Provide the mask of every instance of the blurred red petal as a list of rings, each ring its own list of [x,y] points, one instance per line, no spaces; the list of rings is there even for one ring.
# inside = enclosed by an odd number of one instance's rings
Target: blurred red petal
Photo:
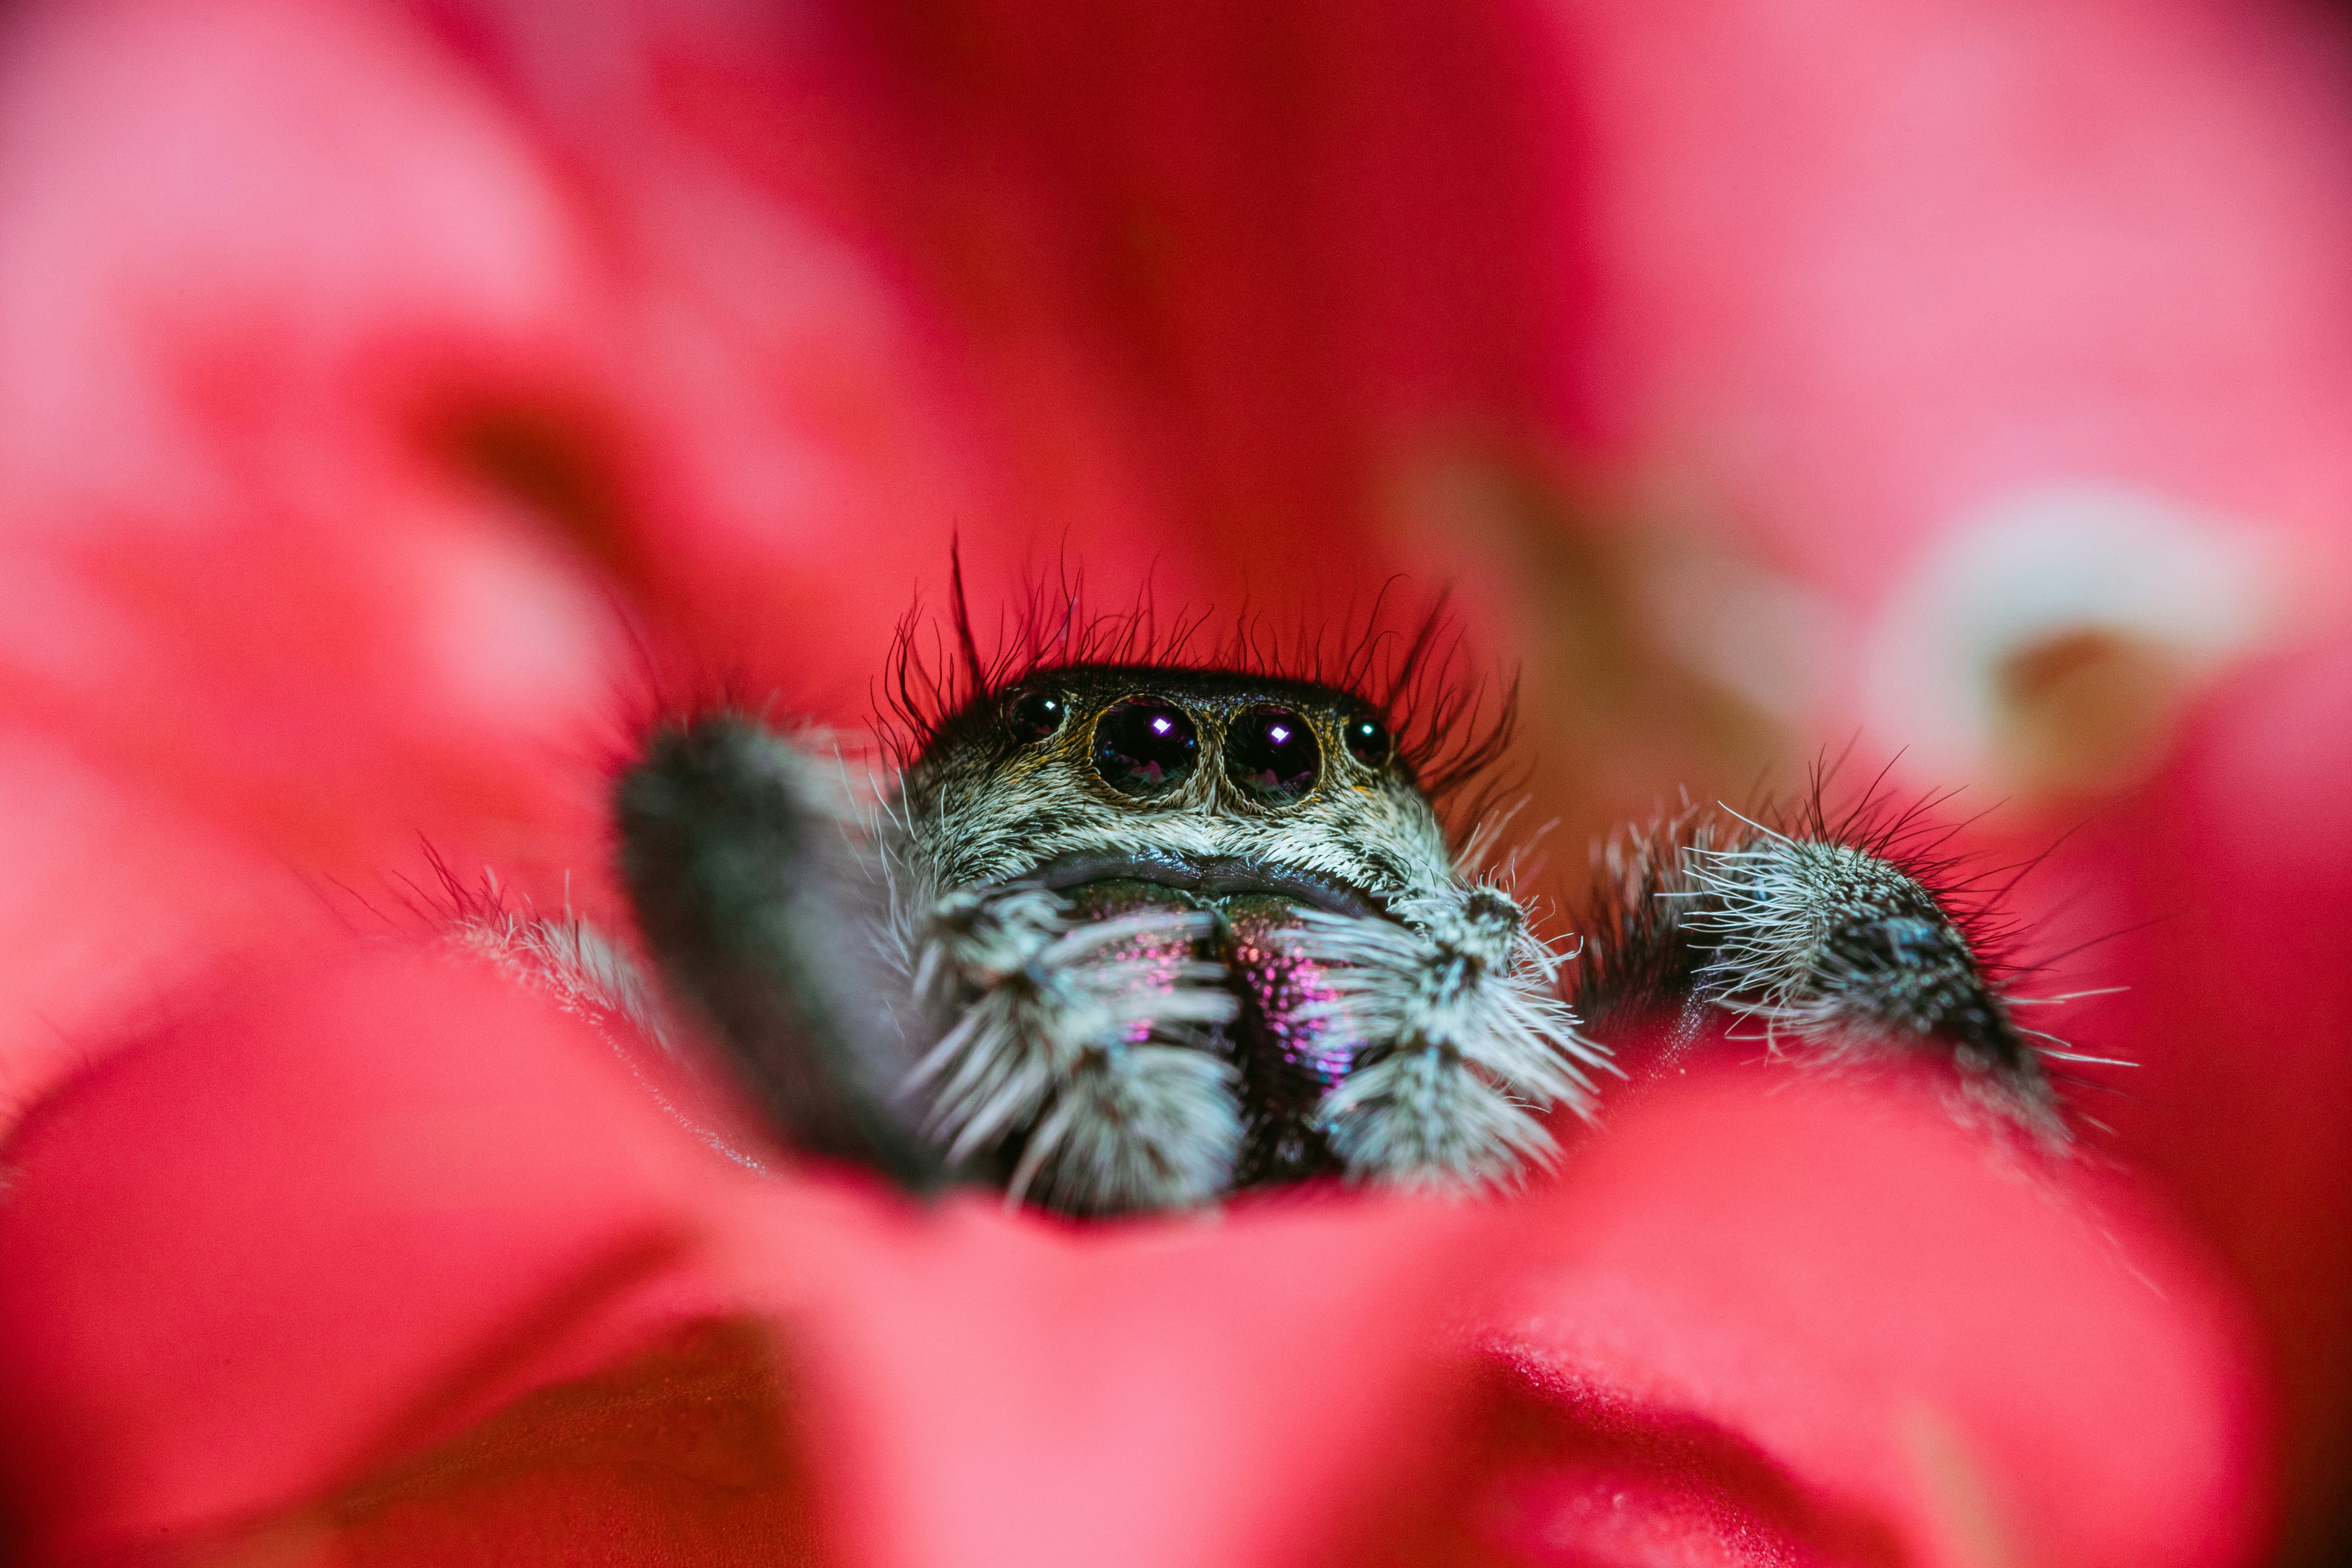
[[[1555,75],[1555,18],[1533,4],[1213,4],[1147,11],[1097,0],[887,6],[876,30],[920,159],[899,232],[907,254],[930,258],[941,289],[984,332],[984,363],[1014,363],[1031,342],[1075,342],[1101,379],[1086,392],[1112,411],[1171,528],[1203,543],[1223,576],[1277,597],[1310,583],[1330,596],[1379,582],[1384,563],[1334,556],[1332,542],[1378,549],[1377,520],[1403,468],[1440,445],[1530,436],[1541,416],[1542,389],[1579,310],[1576,110]]]
[[[1769,6],[1599,2],[1569,7],[1570,74],[1590,102],[1592,250],[1604,300],[1582,353],[1561,360],[1645,463],[1683,468],[1806,578],[1864,607],[1880,601],[1917,547],[1976,508],[2032,486],[2103,479],[2303,532],[2307,550],[2340,540],[2352,482],[2339,432],[2352,405],[2352,234],[2339,194],[2352,143],[2343,97],[2344,48],[2317,6],[2090,0],[2013,12],[1950,0],[1873,0],[1801,14]]]
[[[2053,952],[2089,944],[2065,965],[2067,986],[2118,986],[2065,1008],[2063,1030],[2093,1052],[2126,1055],[2138,1066],[2100,1077],[2119,1091],[2094,1107],[2116,1130],[2115,1144],[2177,1194],[2183,1212],[2242,1280],[2263,1321],[2273,1378],[2289,1426],[2290,1487],[2321,1529],[2352,1449],[2352,1173],[2341,1155],[2352,1100],[2352,815],[2340,782],[2352,766],[2352,644],[2339,639],[2254,664],[2225,679],[2187,719],[2177,752],[2156,776],[2086,820],[2024,906]]]
[[[604,830],[599,767],[644,695],[618,610],[723,673],[735,659],[788,681],[803,710],[859,713],[913,581],[903,520],[942,542],[957,512],[936,426],[890,293],[789,211],[749,210],[726,229],[718,197],[685,206],[702,228],[641,220],[670,250],[637,258],[614,241],[621,217],[583,200],[458,58],[388,7],[247,0],[116,1],[20,9],[0,41],[0,328],[12,347],[0,374],[0,717],[91,772],[75,830],[85,869],[69,899],[19,882],[9,919],[41,922],[44,940],[11,949],[12,987],[63,1036],[0,1039],[0,1082],[28,1095],[65,1050],[101,1049],[100,1019],[223,953],[302,930],[226,916],[230,903],[286,913],[333,881],[381,904],[402,875],[427,881],[420,838],[466,873],[486,862],[544,901],[599,902]],[[761,299],[801,309],[789,331],[747,331]],[[677,190],[678,169],[646,166],[630,201]],[[828,471],[821,497],[772,480],[815,465]]]
[[[1325,605],[1385,580],[1397,556],[1377,528],[1407,469],[1457,444],[1534,438],[1578,297],[1574,110],[1557,89],[1553,19],[1537,5],[1208,5],[1146,14],[1090,0],[761,12],[604,0],[590,8],[604,65],[589,99],[575,43],[509,0],[431,0],[418,8],[466,50],[621,219],[649,273],[773,303],[779,290],[740,274],[730,254],[753,213],[772,228],[792,214],[852,258],[871,258],[916,301],[918,354],[887,362],[951,395],[982,489],[962,498],[984,605],[1027,552],[1061,540],[1072,559],[1121,592],[1150,567],[1162,602]],[[832,578],[856,591],[876,556],[837,557]],[[895,535],[919,538],[939,520],[902,509]],[[709,211],[680,210],[677,186],[703,192]],[[724,222],[727,245],[700,244],[703,226]]]
[[[4,1443],[16,1510],[37,1561],[232,1536],[341,1489],[469,1431],[518,1398],[677,1343],[682,1326],[752,1317],[773,1325],[810,1402],[792,1417],[809,1435],[829,1519],[873,1562],[1124,1561],[1188,1563],[1281,1561],[1320,1537],[1386,1453],[1411,1436],[1436,1350],[1428,1330],[1466,1241],[1494,1228],[1474,1211],[1408,1206],[1181,1223],[1102,1237],[961,1202],[927,1219],[846,1190],[756,1181],[698,1146],[587,1029],[476,973],[385,957],[263,986],[112,1059],[38,1111],[12,1152],[19,1189],[1,1216],[0,1361],[10,1384]],[[596,1505],[511,1544],[567,1561]]]
[[[750,1530],[744,1514],[685,1506],[677,1491],[575,1488],[548,1472],[624,1439],[598,1410],[677,1407],[677,1424],[625,1439],[762,1453],[760,1529],[822,1530],[874,1563],[1306,1563],[1346,1541],[1392,1552],[1458,1530],[1544,1560],[1607,1543],[1626,1562],[1703,1561],[1706,1543],[1787,1538],[1835,1561],[1982,1561],[1972,1529],[2027,1560],[2202,1563],[2237,1561],[2244,1542],[2252,1437],[2226,1320],[2194,1271],[2129,1211],[2000,1164],[1928,1098],[1821,1088],[1756,1100],[1754,1079],[1659,1100],[1584,1152],[1556,1194],[1507,1212],[1380,1203],[1244,1210],[1225,1219],[1079,1231],[960,1201],[926,1218],[848,1188],[752,1178],[698,1146],[589,1031],[478,974],[385,957],[265,986],[112,1060],[38,1112],[14,1152],[18,1191],[0,1219],[7,1464],[37,1560],[295,1529],[361,1529],[385,1550],[415,1551],[473,1510],[523,1532],[506,1549],[562,1554],[591,1522],[628,1515],[631,1531]],[[1440,1362],[1444,1318],[1465,1324],[1516,1275],[1500,1374]],[[1631,1490],[1644,1523],[1592,1520],[1592,1499]],[[773,1341],[710,1326],[771,1323]]]
[[[352,964],[239,999],[103,1066],[35,1113],[14,1149],[25,1183],[5,1211],[10,1449],[21,1514],[34,1539],[64,1554],[236,1515],[333,1479],[453,1376],[530,1346],[593,1296],[683,1240],[673,1201],[678,1152],[646,1136],[646,1107],[591,1034],[485,976],[413,961]]]
[[[1590,1145],[1576,1165],[1557,1243],[1565,1260],[1530,1282],[1505,1341],[1561,1392],[1570,1415],[1599,1432],[1640,1420],[1682,1439],[1701,1460],[1681,1475],[1699,1500],[1726,1484],[1787,1513],[1772,1488],[1803,1499],[1835,1562],[1867,1542],[1864,1521],[1919,1562],[2216,1564],[2243,1561],[2258,1536],[2263,1452],[2241,1325],[2204,1269],[2131,1195],[2076,1168],[2042,1169],[1957,1124],[1942,1098],[1925,1085],[1760,1082],[1755,1071],[1727,1070],[1689,1090],[1645,1103]],[[1553,1523],[1572,1545],[1587,1524],[1572,1506]]]
[[[0,380],[0,529],[12,556],[0,647],[13,717],[53,728],[120,776],[166,791],[262,851],[329,874],[380,871],[424,830],[471,860],[486,848],[543,853],[549,832],[572,828],[556,767],[604,702],[614,633],[591,579],[497,495],[435,464],[414,425],[418,385],[465,369],[558,353],[577,331],[583,257],[549,180],[482,99],[414,39],[362,7],[221,2],[38,8],[13,18],[0,160],[0,310],[13,349]]]
[[[0,882],[0,952],[5,952],[10,1011],[0,1022],[0,1128],[12,1127],[22,1111],[62,1077],[97,1055],[161,994],[191,979],[215,947],[300,924],[314,911],[310,900],[279,868],[249,855],[233,838],[191,815],[166,795],[123,787],[49,734],[0,724],[0,775],[7,779],[8,809],[0,815],[0,860],[10,871]]]

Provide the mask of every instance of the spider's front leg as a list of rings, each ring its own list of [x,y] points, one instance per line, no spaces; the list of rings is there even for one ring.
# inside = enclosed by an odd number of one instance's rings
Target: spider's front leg
[[[919,1190],[943,1175],[941,1156],[897,1091],[925,1040],[916,1010],[887,1005],[899,978],[884,948],[887,911],[881,879],[861,854],[835,759],[796,746],[748,717],[722,712],[658,727],[615,791],[620,870],[646,947],[671,994],[700,1016],[781,1138],[796,1150],[865,1164]]]
[[[1949,1058],[1981,1101],[2050,1135],[2063,1131],[2042,1058],[2086,1060],[2019,1024],[1990,963],[1936,889],[1883,852],[1884,843],[1819,821],[1787,832],[1725,815],[1688,810],[1619,838],[1606,849],[1571,994],[1577,1011],[1603,1039],[1664,1026],[1670,1050],[1685,1047],[1716,1023],[1762,1039],[1774,1055],[1790,1047],[1821,1059],[1855,1061],[1924,1051]]]

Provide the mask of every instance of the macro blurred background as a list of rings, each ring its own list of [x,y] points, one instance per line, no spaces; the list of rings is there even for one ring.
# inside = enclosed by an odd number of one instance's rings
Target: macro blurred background
[[[1840,781],[1938,804],[1986,868],[2036,862],[2006,903],[2081,1049],[2137,1061],[2083,1091],[2092,1157],[2144,1173],[2241,1289],[2275,1387],[2282,1563],[2322,1563],[2352,1545],[2352,31],[2342,10],[2294,0],[17,0],[0,10],[0,1115],[13,1118],[188,979],[331,920],[319,892],[482,864],[544,901],[604,900],[599,790],[649,678],[718,681],[854,732],[871,720],[901,621],[931,636],[957,544],[983,648],[1036,588],[1082,577],[1089,604],[1289,630],[1450,593],[1470,666],[1519,679],[1526,826],[1548,824],[1537,884],[1572,908],[1593,839],[1680,797],[1746,805],[1843,755]]]

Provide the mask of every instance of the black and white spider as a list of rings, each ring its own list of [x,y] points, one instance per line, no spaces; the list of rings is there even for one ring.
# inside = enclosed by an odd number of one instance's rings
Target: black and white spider
[[[782,732],[735,705],[656,722],[615,787],[620,868],[657,985],[583,930],[507,925],[474,934],[509,957],[537,943],[540,972],[656,1026],[668,1015],[719,1044],[789,1147],[877,1169],[913,1189],[969,1181],[1071,1215],[1168,1210],[1312,1177],[1410,1185],[1507,1185],[1552,1159],[1556,1118],[1591,1114],[1622,1038],[1690,1039],[1727,1024],[1816,1056],[1935,1054],[2011,1121],[2063,1137],[2041,1056],[1947,889],[1890,835],[1810,813],[1769,826],[1724,811],[1686,811],[1616,839],[1576,932],[1548,938],[1493,852],[1503,814],[1477,811],[1451,837],[1438,804],[1494,763],[1508,720],[1478,725],[1474,698],[1433,676],[1435,618],[1410,640],[1361,639],[1339,660],[1195,664],[1154,650],[1138,621],[1085,624],[1070,614],[992,665],[979,658],[959,600],[956,673],[934,682],[903,638],[897,689],[911,739],[865,800],[825,737]]]

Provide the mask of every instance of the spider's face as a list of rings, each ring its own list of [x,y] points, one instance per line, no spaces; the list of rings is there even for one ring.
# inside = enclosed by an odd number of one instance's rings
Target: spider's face
[[[1033,878],[1056,891],[1117,879],[1216,897],[1255,890],[1345,915],[1378,914],[1394,900],[1431,891],[1452,879],[1452,858],[1435,814],[1400,756],[1385,719],[1361,699],[1333,688],[1232,674],[1096,665],[1045,671],[956,717],[910,771],[905,793],[912,858],[940,892]]]
[[[1342,1168],[1322,1115],[1331,1091],[1357,1068],[1366,1051],[1365,1006],[1340,1005],[1346,982],[1316,921],[1331,916],[1391,931],[1414,901],[1461,889],[1443,828],[1377,710],[1343,689],[1246,675],[1137,666],[1089,666],[1046,670],[958,714],[908,773],[898,823],[926,906],[967,907],[985,924],[985,900],[1029,888],[1052,903],[1055,931],[1077,942],[1104,941],[1085,976],[1117,973],[1129,999],[1150,1002],[1125,1028],[1136,1040],[1187,1041],[1226,1079],[1239,1142],[1205,1162],[1202,1184],[1261,1184]],[[1518,909],[1498,901],[1496,940],[1507,946],[1521,928]],[[1012,960],[992,961],[973,927],[970,967],[993,973]],[[1077,1192],[1077,1179],[1057,1169],[1055,1181]]]

